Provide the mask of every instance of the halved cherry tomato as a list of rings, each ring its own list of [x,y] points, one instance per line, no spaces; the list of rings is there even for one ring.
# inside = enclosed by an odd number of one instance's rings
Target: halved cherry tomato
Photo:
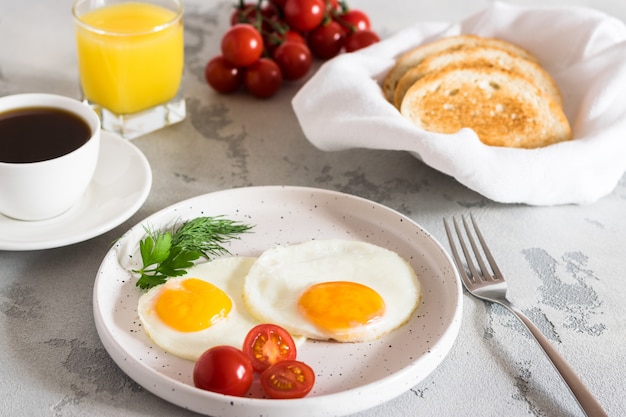
[[[294,360],[284,360],[276,363],[265,370],[261,375],[260,379],[261,385],[266,394],[271,398],[278,399],[284,399],[301,398],[307,395],[311,390],[315,381],[315,375],[313,371],[309,366],[302,362]]]
[[[253,327],[248,333],[244,341],[243,347],[243,351],[248,357],[251,362],[253,369],[258,372],[262,372],[277,362],[285,360],[294,360],[297,355],[297,350],[295,342],[292,336],[283,328],[277,325],[265,323]]]
[[[249,389],[253,380],[254,372],[251,364],[247,356],[240,350],[231,346],[222,345],[211,348],[204,352],[195,364],[193,372],[193,377],[194,385],[198,388],[227,395],[238,396],[243,396]]]
[[[224,35],[221,42],[221,50],[224,58],[235,66],[240,67],[248,66],[255,62],[260,58],[264,48],[262,36],[254,26],[243,23],[238,23],[228,29]]]

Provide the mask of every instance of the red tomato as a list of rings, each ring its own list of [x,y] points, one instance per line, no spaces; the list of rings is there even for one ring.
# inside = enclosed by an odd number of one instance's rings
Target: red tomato
[[[238,23],[252,23],[256,17],[256,13],[257,9],[256,4],[250,3],[244,3],[237,6],[233,12],[232,11],[230,22],[232,26]]]
[[[282,327],[272,324],[267,323],[258,325],[251,329],[244,340],[243,351],[248,357],[251,362],[253,369],[258,372],[262,372],[277,362],[285,360],[295,360],[297,353],[296,346],[293,337]]]
[[[352,52],[364,48],[380,41],[379,36],[374,32],[370,30],[362,30],[353,33],[347,36],[345,40],[345,48],[346,52]]]
[[[267,369],[262,373],[260,379],[261,385],[265,392],[270,398],[279,399],[301,398],[307,395],[311,390],[315,381],[315,375],[313,371],[309,366],[302,362],[294,360],[287,360],[278,362]]]
[[[285,42],[290,41],[306,44],[306,41],[304,37],[298,32],[292,30],[288,30],[284,35],[284,40]]]
[[[244,77],[244,85],[249,92],[256,97],[261,98],[268,98],[277,92],[282,83],[282,75],[279,67],[273,60],[266,58],[261,58],[246,69]]]
[[[325,0],[325,2],[327,10],[331,11],[338,10],[340,6],[339,4],[339,0]]]
[[[223,36],[221,44],[222,55],[227,60],[237,67],[244,67],[250,65],[259,59],[263,51],[263,40],[260,33],[251,25],[240,23],[231,27]]]
[[[309,33],[308,44],[313,55],[321,59],[329,59],[334,57],[339,54],[343,46],[344,32],[340,24],[334,21],[330,21],[326,24],[318,27]]]
[[[357,31],[370,29],[371,27],[370,20],[367,14],[361,10],[355,9],[349,9],[348,11],[342,14],[337,17],[337,21],[341,24],[347,34]]]
[[[226,60],[223,56],[219,55],[211,59],[207,64],[205,68],[205,79],[212,88],[220,93],[225,94],[233,93],[243,85],[243,73],[240,68],[236,67]]]
[[[287,41],[276,48],[273,54],[273,58],[280,68],[283,78],[287,80],[296,80],[306,76],[312,65],[312,55],[307,45],[303,43],[291,41]]]
[[[325,5],[324,0],[286,0],[283,10],[285,21],[294,30],[305,32],[312,30],[321,24],[325,14]]]
[[[200,357],[194,366],[193,375],[194,385],[198,388],[227,395],[238,396],[243,396],[249,389],[253,380],[254,372],[251,364],[248,358],[242,351],[231,346],[216,346],[204,352]]]
[[[271,32],[264,35],[265,52],[265,56],[273,57],[275,51],[278,47],[284,43],[289,42],[297,42],[306,45],[306,41],[300,33],[290,30],[283,33],[279,32]]]

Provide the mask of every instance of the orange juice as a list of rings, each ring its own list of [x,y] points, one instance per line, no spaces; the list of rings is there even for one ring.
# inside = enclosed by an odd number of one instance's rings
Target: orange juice
[[[182,78],[184,57],[182,17],[176,12],[157,5],[137,2],[130,2],[110,5],[87,12],[77,18],[79,22],[76,33],[79,69],[82,91],[87,100],[119,115],[135,113],[167,102],[177,95]]]

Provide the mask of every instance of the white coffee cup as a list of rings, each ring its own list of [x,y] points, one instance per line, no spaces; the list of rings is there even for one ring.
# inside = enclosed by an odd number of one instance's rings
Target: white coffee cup
[[[97,165],[100,148],[100,122],[98,116],[91,108],[79,101],[68,97],[51,94],[19,94],[0,97],[0,116],[27,109],[40,108],[59,109],[76,115],[88,125],[90,135],[85,143],[63,155],[36,162],[6,162],[0,153],[0,214],[19,220],[35,221],[48,219],[58,216],[67,211],[83,196],[93,177]]]

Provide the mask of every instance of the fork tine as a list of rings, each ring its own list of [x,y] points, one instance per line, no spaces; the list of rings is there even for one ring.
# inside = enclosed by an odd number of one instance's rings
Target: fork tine
[[[444,217],[443,221],[446,232],[451,249],[452,254],[459,273],[463,281],[469,283],[470,280],[466,273],[465,268],[462,262],[456,247],[453,236],[448,223]]]
[[[504,280],[504,277],[499,268],[486,243],[474,217],[471,213],[470,216],[474,229],[482,247],[483,251],[487,258],[492,271],[496,278],[501,279],[499,280]]]
[[[481,274],[477,269],[471,253],[468,248],[463,237],[463,233],[455,217],[453,220],[459,241],[466,260],[467,267],[468,267],[471,273],[472,282],[476,283],[480,281]],[[476,247],[471,235],[466,226],[466,234],[476,258],[479,262],[479,267],[483,270],[482,268],[484,264],[480,264],[480,257],[476,251]],[[462,220],[465,224],[465,220],[462,216]]]
[[[474,253],[474,256],[479,266],[483,280],[490,280],[490,271],[488,270],[483,258],[474,238],[467,221],[465,216],[462,216],[462,220],[465,230],[466,234],[471,246]],[[482,247],[485,248],[484,241],[479,238]],[[476,231],[476,223],[474,222],[472,216],[472,222]]]
[[[455,217],[453,217],[452,220],[457,236],[460,245],[466,261],[467,269],[469,269],[469,275],[467,275],[466,268],[462,261],[461,257],[457,251],[452,234],[445,219],[444,218],[444,223],[453,255],[459,272],[464,280],[469,285],[473,284],[478,279],[479,275],[476,269],[473,261],[463,237],[461,230]]]

